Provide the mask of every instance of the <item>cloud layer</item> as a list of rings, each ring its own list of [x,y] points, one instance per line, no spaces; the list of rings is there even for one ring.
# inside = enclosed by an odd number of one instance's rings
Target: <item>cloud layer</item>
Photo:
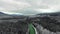
[[[28,14],[34,14],[41,13],[45,13],[48,12],[46,13],[50,12],[54,12],[59,10],[60,12],[60,0],[0,0],[0,12],[3,12],[9,14],[17,13]]]

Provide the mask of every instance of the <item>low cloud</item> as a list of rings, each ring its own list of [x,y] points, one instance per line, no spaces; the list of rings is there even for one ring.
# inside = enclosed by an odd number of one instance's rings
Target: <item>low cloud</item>
[[[44,13],[48,12],[46,13],[51,12],[55,12],[59,10],[60,10],[60,0],[0,0],[0,12],[4,12],[9,14],[13,13],[11,14],[15,13],[13,14],[17,13],[28,14],[34,14],[40,13]]]
[[[26,8],[32,5],[28,4],[30,3],[22,2],[18,1],[20,2],[12,0],[0,0],[0,7],[4,9],[1,10],[11,11],[14,10],[18,10],[19,9],[20,10],[24,8]]]

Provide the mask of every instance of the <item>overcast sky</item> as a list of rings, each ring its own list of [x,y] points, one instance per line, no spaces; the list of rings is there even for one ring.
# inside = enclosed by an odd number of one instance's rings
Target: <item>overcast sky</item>
[[[20,14],[31,14],[44,13],[50,13],[48,12],[52,13],[50,12],[55,12],[60,10],[60,0],[0,0],[0,12],[2,12],[10,14],[15,14],[13,13]]]

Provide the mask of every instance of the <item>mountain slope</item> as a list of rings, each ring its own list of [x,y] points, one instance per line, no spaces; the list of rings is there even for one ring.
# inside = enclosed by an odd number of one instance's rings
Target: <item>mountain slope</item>
[[[56,16],[60,16],[60,12],[55,12],[57,13],[41,13],[36,15],[45,15]]]

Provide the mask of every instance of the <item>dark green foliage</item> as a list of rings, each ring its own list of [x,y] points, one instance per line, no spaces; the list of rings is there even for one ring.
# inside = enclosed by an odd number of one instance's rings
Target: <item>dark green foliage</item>
[[[50,31],[55,32],[59,31],[60,33],[60,22],[58,22],[55,18],[51,19],[51,17],[44,17],[40,19],[40,24],[46,29]]]
[[[6,18],[4,17],[0,18],[0,34],[26,34],[28,27],[27,21],[24,20],[24,18],[20,19],[19,19],[16,17],[13,18],[13,16],[11,16]],[[4,18],[6,19],[3,19]],[[11,18],[11,19],[10,20],[10,18]]]

